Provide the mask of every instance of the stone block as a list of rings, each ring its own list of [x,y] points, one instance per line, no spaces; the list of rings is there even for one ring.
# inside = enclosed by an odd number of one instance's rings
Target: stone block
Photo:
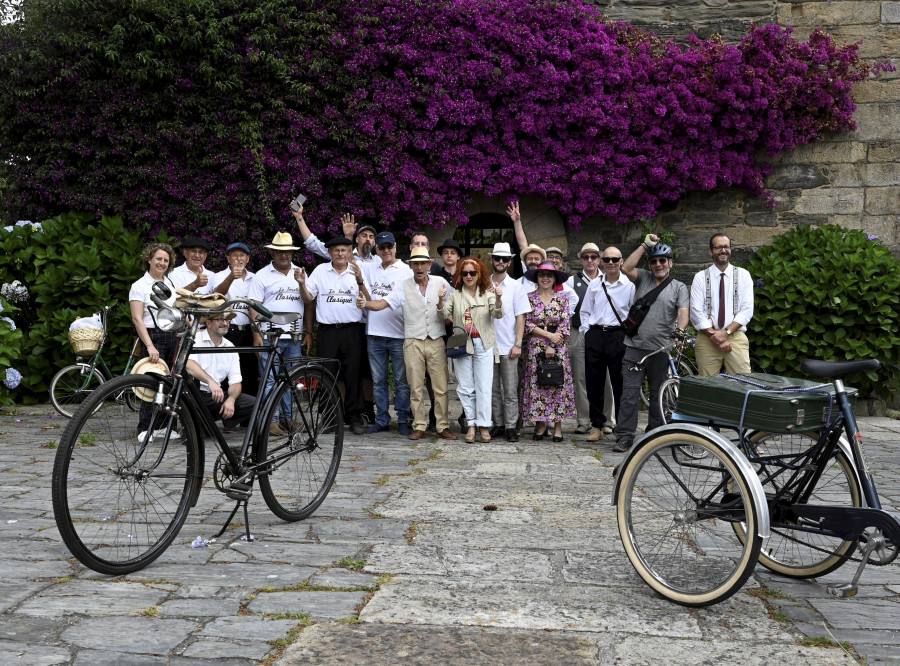
[[[900,187],[894,186],[889,187],[874,187],[866,188],[865,193],[865,204],[864,208],[865,212],[874,215],[900,215]]]
[[[779,167],[767,178],[767,186],[774,189],[790,189],[794,188],[809,189],[818,187],[827,184],[828,180],[820,167],[810,164],[796,164]]]
[[[898,111],[897,104],[880,103],[860,104],[853,117],[857,124],[857,129],[845,136],[851,139],[867,141],[900,141],[900,122],[898,122]]]
[[[881,22],[892,24],[900,23],[900,2],[889,1],[891,2],[881,2]]]
[[[877,80],[861,82],[853,86],[853,99],[859,104],[870,103],[891,102],[895,103],[900,102],[900,79],[879,79]]]
[[[778,14],[778,22],[783,25],[816,27],[817,26],[848,25],[873,24],[880,21],[882,15],[876,2],[839,1],[837,2],[805,2],[801,4],[781,5]]]
[[[851,214],[863,212],[864,194],[860,189],[844,188],[823,188],[821,189],[803,191],[795,204],[794,209],[798,214]]]
[[[864,185],[864,178],[863,173],[865,166],[864,164],[838,164],[823,167],[823,171],[826,175],[831,186],[834,187],[859,187]]]
[[[878,187],[887,186],[900,185],[900,163],[878,163],[874,164],[864,165],[863,174],[864,185]]]
[[[778,222],[777,214],[770,211],[769,212],[759,213],[751,213],[746,215],[745,220],[747,225],[761,227],[772,227],[777,226]]]
[[[881,142],[868,145],[868,154],[867,161],[871,163],[878,162],[891,162],[900,161],[900,142]]]
[[[837,140],[833,141],[823,140],[798,147],[779,156],[773,163],[778,164],[821,164],[850,163],[864,160],[866,156],[866,145],[855,141]]]

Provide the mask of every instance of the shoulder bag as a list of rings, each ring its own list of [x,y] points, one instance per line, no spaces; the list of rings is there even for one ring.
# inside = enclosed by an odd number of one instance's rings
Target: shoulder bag
[[[632,337],[636,334],[641,324],[645,318],[650,308],[665,287],[672,281],[673,277],[670,274],[662,283],[633,303],[626,318],[622,323],[623,330],[627,336]]]
[[[469,339],[469,335],[463,327],[453,326],[453,332],[448,338],[446,344],[446,354],[448,358],[456,358],[464,356],[470,353],[467,348],[467,344]]]
[[[546,358],[545,354],[542,353],[537,356],[537,382],[538,386],[564,386],[564,368],[561,362],[555,357],[551,359]]]

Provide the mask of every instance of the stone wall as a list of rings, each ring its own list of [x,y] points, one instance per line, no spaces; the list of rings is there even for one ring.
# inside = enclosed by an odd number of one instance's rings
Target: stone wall
[[[708,260],[708,238],[715,231],[725,231],[735,244],[737,261],[797,223],[833,223],[878,235],[900,257],[900,71],[882,75],[879,80],[860,84],[853,91],[859,107],[854,117],[859,128],[853,133],[828,138],[787,153],[775,160],[776,168],[767,181],[777,205],[771,210],[763,201],[735,189],[689,195],[660,214],[651,224],[674,232],[679,253],[678,275],[687,277]],[[822,27],[841,44],[861,42],[861,56],[870,61],[888,61],[900,69],[900,1],[855,0],[820,2],[760,0],[598,0],[597,4],[609,18],[641,26],[659,34],[679,38],[693,32],[704,38],[717,32],[729,41],[737,41],[745,34],[749,21],[795,26],[795,37],[804,41],[815,27]],[[590,219],[580,231],[568,231],[569,258],[576,267],[575,251],[587,240],[620,245],[627,254],[644,232],[638,225],[616,225],[609,220]],[[523,215],[527,225],[529,218],[548,218],[540,205],[524,206]],[[546,230],[536,226],[534,240],[541,243],[543,235],[558,237],[559,230]]]

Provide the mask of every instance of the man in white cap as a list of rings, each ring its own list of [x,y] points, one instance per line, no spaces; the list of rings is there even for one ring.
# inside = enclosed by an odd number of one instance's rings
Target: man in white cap
[[[426,249],[415,247],[408,262],[414,277],[405,280],[384,299],[372,301],[361,295],[357,300],[357,307],[376,312],[389,308],[402,310],[405,336],[404,353],[408,381],[411,393],[411,406],[413,413],[413,431],[408,437],[414,441],[425,437],[428,420],[428,415],[423,398],[426,371],[430,375],[434,394],[434,405],[438,438],[457,441],[457,436],[450,431],[448,419],[448,375],[446,349],[443,338],[445,329],[442,311],[445,299],[452,289],[445,279],[429,274],[432,261]]]
[[[492,267],[491,282],[493,287],[502,289],[505,304],[503,318],[493,320],[495,340],[500,358],[493,374],[492,403],[492,415],[494,426],[490,433],[493,438],[503,434],[508,442],[518,442],[516,426],[519,417],[518,400],[518,365],[521,355],[525,324],[525,314],[531,311],[527,293],[508,273],[513,257],[509,243],[499,242],[494,245],[490,258]]]
[[[226,432],[235,429],[238,424],[249,417],[254,407],[255,397],[242,391],[242,377],[237,353],[211,353],[207,354],[191,354],[185,367],[188,373],[200,381],[200,395],[213,418],[220,417]],[[223,337],[228,332],[230,321],[236,316],[234,312],[217,314],[200,322],[206,324],[206,330],[198,331],[193,348],[218,347],[234,347],[232,343]]]
[[[557,270],[561,270],[565,271],[564,264],[564,260],[565,258],[563,252],[559,247],[551,246],[546,249],[547,260],[555,266]]]
[[[583,269],[569,278],[565,284],[574,290],[579,299],[571,318],[571,332],[569,340],[570,360],[572,369],[577,419],[576,434],[586,434],[590,432],[590,407],[587,393],[585,367],[585,343],[584,336],[579,329],[581,322],[580,311],[590,284],[600,275],[600,251],[595,243],[589,242],[584,244],[578,254]],[[613,411],[610,398],[604,405],[608,422]],[[550,250],[548,250],[548,260],[550,260]]]
[[[255,300],[274,313],[299,313],[303,316],[290,325],[290,330],[281,336],[277,343],[278,348],[285,357],[298,357],[303,355],[303,342],[308,354],[312,346],[312,333],[304,323],[313,321],[312,305],[304,305],[300,292],[300,286],[295,276],[300,267],[293,263],[293,254],[300,247],[294,246],[291,234],[284,232],[278,232],[272,242],[266,246],[272,258],[272,263],[256,272],[248,293],[248,298]],[[288,431],[276,419],[270,426],[270,432],[274,434],[284,434]],[[267,359],[267,353],[261,353],[259,361],[259,376],[262,377]],[[268,393],[274,384],[274,376],[265,377],[264,393]],[[253,332],[254,346],[262,346],[263,342],[260,333]],[[281,406],[286,418],[290,408],[287,394]],[[249,318],[255,322],[259,314],[250,307]]]
[[[209,281],[210,293],[224,294],[228,299],[247,298],[255,274],[249,270],[250,250],[246,244],[237,241],[226,248],[227,268],[210,276]],[[245,347],[254,345],[247,305],[239,304],[232,307],[237,316],[232,321],[225,338],[236,346]],[[258,366],[256,357],[252,354],[240,354],[240,366],[242,378],[242,390],[247,394],[256,395],[258,391]]]

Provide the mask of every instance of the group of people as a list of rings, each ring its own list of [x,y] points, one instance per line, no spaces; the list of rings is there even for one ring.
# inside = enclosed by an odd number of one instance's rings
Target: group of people
[[[399,433],[416,441],[432,429],[442,439],[459,439],[449,427],[447,338],[452,335],[466,348],[452,359],[463,414],[458,418],[467,443],[500,437],[515,443],[522,422],[533,422],[532,439],[562,441],[562,420],[576,417],[577,431],[592,442],[614,433],[618,452],[627,450],[634,441],[641,384],[646,373],[651,390],[650,429],[663,423],[655,398],[666,376],[667,356],[657,354],[641,365],[636,362],[667,343],[691,322],[698,331],[697,360],[702,374],[749,372],[749,348],[744,331],[753,314],[752,283],[748,272],[730,265],[731,249],[728,237],[718,233],[709,241],[713,266],[696,275],[691,290],[672,277],[673,250],[652,233],[625,259],[615,246],[603,250],[589,241],[577,253],[583,269],[573,276],[563,271],[564,254],[558,247],[544,249],[527,241],[517,202],[508,207],[526,271],[518,280],[508,274],[514,257],[508,242],[495,243],[487,264],[476,256],[464,256],[460,245],[450,238],[437,249],[441,262],[432,259],[427,235],[412,233],[408,261],[399,260],[394,233],[357,225],[352,214],[342,217],[342,235],[323,242],[307,227],[301,205],[293,213],[303,245],[296,246],[290,233],[279,232],[267,246],[272,262],[255,273],[249,271],[250,248],[239,241],[226,248],[227,269],[213,273],[205,268],[211,246],[200,237],[183,240],[184,264],[170,271],[176,256],[167,244],[151,243],[142,254],[145,275],[133,285],[129,299],[135,328],[150,361],[171,360],[175,339],[155,326],[149,295],[154,281],[163,280],[175,289],[250,298],[276,313],[295,313],[299,317],[276,343],[286,359],[310,353],[314,342],[318,356],[339,359],[345,411],[354,434],[387,431],[391,425],[389,376],[394,382],[394,408]],[[200,381],[211,408],[229,429],[247,417],[266,360],[263,352],[258,359],[249,354],[196,355],[186,369]],[[196,345],[262,346],[261,336],[252,329],[259,314],[250,306],[209,320]],[[651,294],[652,303],[636,334],[626,336],[622,326],[634,302]],[[305,248],[328,260],[309,272],[294,263],[294,252]],[[550,364],[562,365],[562,378],[548,383],[538,376]],[[278,416],[269,426],[272,433],[283,433],[287,425]],[[365,422],[367,398],[374,404],[374,414]],[[637,268],[646,253],[648,269]]]

